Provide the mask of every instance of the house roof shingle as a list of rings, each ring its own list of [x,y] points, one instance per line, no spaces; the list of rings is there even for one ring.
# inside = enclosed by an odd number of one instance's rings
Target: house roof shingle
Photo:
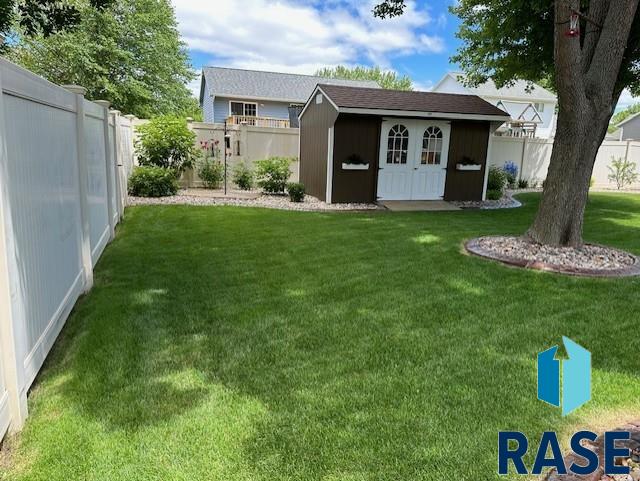
[[[386,110],[416,112],[425,112],[509,117],[509,114],[475,95],[453,94],[415,91],[405,91],[338,86],[323,84],[318,84],[322,91],[340,108],[346,108],[377,110]]]
[[[282,73],[215,67],[203,67],[203,75],[206,80],[209,95],[231,97],[236,96],[245,98],[268,99],[302,103],[306,102],[318,83],[378,88],[378,84],[374,81],[357,81],[337,79],[330,79],[316,76]]]

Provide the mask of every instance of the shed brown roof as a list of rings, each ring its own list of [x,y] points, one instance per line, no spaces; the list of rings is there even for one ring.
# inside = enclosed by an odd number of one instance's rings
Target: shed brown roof
[[[318,84],[324,93],[340,108],[348,108],[403,111],[412,112],[426,112],[509,117],[509,114],[477,96],[473,95],[410,91],[404,91],[341,86],[322,84]]]

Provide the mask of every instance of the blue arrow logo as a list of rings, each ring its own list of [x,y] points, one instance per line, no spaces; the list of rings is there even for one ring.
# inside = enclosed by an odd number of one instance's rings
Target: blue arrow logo
[[[591,396],[591,353],[587,350],[567,337],[563,337],[563,343],[570,359],[562,360],[562,415],[566,416],[590,400]],[[537,361],[538,372],[537,393],[538,399],[557,407],[561,406],[560,394],[561,390],[560,377],[561,379],[560,361],[554,358],[558,349],[557,345],[537,354]]]

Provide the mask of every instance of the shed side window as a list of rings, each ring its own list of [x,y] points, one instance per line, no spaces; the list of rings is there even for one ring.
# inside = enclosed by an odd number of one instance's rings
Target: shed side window
[[[435,126],[430,126],[425,131],[423,137],[421,161],[421,164],[426,165],[439,165],[441,162],[441,157],[443,145],[443,135],[441,129]]]
[[[391,128],[388,135],[387,162],[389,164],[407,164],[407,157],[409,137],[409,133],[407,129],[404,125],[397,124]]]

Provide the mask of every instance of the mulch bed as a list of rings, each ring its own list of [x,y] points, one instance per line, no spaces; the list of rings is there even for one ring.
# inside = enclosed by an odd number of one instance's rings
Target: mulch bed
[[[635,481],[640,479],[640,421],[636,421],[625,425],[614,431],[626,431],[630,432],[630,441],[618,441],[615,446],[622,448],[628,448],[632,451],[630,458],[617,458],[617,464],[626,465],[630,467],[630,475],[604,475],[603,470],[604,440],[604,436],[599,436],[593,444],[586,446],[597,453],[600,461],[598,470],[594,473],[590,475],[580,476],[572,473],[564,475],[559,474],[553,470],[544,477],[544,481]],[[584,460],[577,458],[574,454],[569,454],[564,458],[567,469],[575,461],[579,464],[583,464]]]
[[[599,277],[623,277],[640,275],[640,260],[634,255],[614,248],[593,244],[585,244],[580,248],[554,247],[537,244],[521,237],[501,236],[487,236],[473,239],[465,243],[465,249],[470,253],[477,256],[494,260],[512,266],[578,276]]]

